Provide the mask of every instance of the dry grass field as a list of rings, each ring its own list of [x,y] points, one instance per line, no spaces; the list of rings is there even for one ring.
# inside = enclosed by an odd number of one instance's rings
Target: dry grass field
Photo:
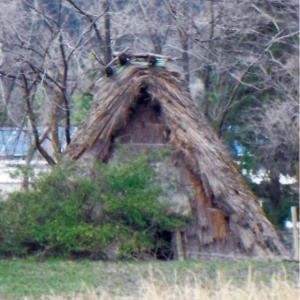
[[[52,300],[104,300],[133,299],[140,300],[200,300],[241,300],[245,299],[252,300],[298,300],[300,296],[297,284],[293,284],[280,276],[274,276],[271,280],[269,284],[260,283],[256,282],[251,279],[250,273],[248,280],[239,286],[230,280],[223,280],[222,278],[209,284],[200,281],[195,278],[191,282],[172,284],[155,279],[151,280],[142,279],[136,282],[136,289],[133,289],[125,294],[116,294],[111,291],[102,290],[101,287],[89,290],[85,293],[74,294],[70,294],[66,296],[46,296],[40,297],[37,299]],[[29,300],[38,298],[26,298]]]
[[[203,287],[199,283],[199,286],[175,286],[158,287],[147,283],[141,287],[141,288],[138,292],[134,292],[130,295],[115,295],[109,292],[102,292],[92,291],[84,295],[54,296],[49,296],[38,298],[41,299],[50,300],[54,299],[61,300],[71,299],[78,300],[94,300],[101,299],[109,300],[107,299],[115,300],[120,299],[161,300],[191,300],[195,299],[208,300],[217,300],[221,299],[226,300],[241,300],[245,299],[258,300],[283,300],[281,299],[290,300],[295,300],[299,299],[299,290],[285,283],[277,282],[270,287],[258,287],[252,284],[237,288],[233,285],[227,284],[219,289],[211,289]]]
[[[295,300],[299,299],[298,263],[283,263],[271,261],[243,260],[228,261],[224,260],[213,261],[209,260],[191,260],[180,262],[170,262],[154,261],[144,262],[138,261],[134,262],[95,262],[86,260],[72,261],[57,259],[51,259],[42,262],[35,259],[15,259],[11,260],[0,260],[0,299],[47,300],[94,300],[99,299],[116,300],[120,299],[155,300],[188,300],[192,299],[237,300],[249,299],[254,300],[272,299],[285,300]]]

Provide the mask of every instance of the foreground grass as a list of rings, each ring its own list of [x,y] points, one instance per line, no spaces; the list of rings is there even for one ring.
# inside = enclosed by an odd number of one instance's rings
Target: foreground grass
[[[43,262],[39,262],[33,259],[17,259],[0,261],[0,299],[14,299],[18,298],[35,299],[144,299],[271,299],[297,300],[298,265],[294,263],[284,263],[261,261],[202,261],[204,260],[177,262],[160,262],[156,261],[146,262],[94,262],[86,260],[76,261],[69,261],[53,259]]]
[[[82,294],[75,294],[67,296],[44,296],[38,299],[43,300],[117,300],[122,299],[130,300],[128,299],[148,300],[231,300],[299,300],[299,291],[297,287],[280,278],[273,278],[270,284],[259,284],[250,279],[246,282],[239,286],[227,281],[220,280],[212,285],[204,285],[202,281],[196,280],[192,283],[179,283],[170,285],[156,280],[152,281],[140,281],[136,289],[127,294],[119,295],[109,292],[97,289],[94,289]]]

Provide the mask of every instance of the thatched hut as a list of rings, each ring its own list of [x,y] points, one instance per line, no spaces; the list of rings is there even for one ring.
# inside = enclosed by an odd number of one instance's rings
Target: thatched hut
[[[166,68],[129,65],[113,75],[102,80],[88,118],[73,139],[66,152],[66,156],[76,160],[98,160],[108,162],[113,159],[117,151],[115,145],[116,137],[122,143],[128,145],[132,151],[140,152],[141,149],[166,147],[171,149],[172,156],[164,163],[157,167],[159,174],[166,173],[177,182],[176,191],[170,194],[170,206],[183,211],[190,210],[194,217],[190,227],[183,232],[173,233],[176,247],[175,255],[180,258],[185,257],[189,258],[212,253],[257,256],[263,257],[277,255],[284,255],[285,251],[271,223],[267,220],[254,195],[248,187],[226,148],[208,124],[203,115],[195,107],[178,73],[168,71]]]

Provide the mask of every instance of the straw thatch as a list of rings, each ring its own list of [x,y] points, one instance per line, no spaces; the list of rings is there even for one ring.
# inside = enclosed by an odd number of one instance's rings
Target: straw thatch
[[[164,68],[129,65],[125,67],[122,71],[99,82],[99,91],[95,97],[89,118],[79,130],[66,151],[66,156],[76,160],[81,159],[87,159],[109,161],[113,153],[115,138],[120,137],[121,141],[128,144],[161,144],[167,146],[173,151],[174,166],[178,165],[192,186],[193,197],[189,199],[192,213],[195,217],[189,229],[184,232],[177,232],[175,236],[179,256],[194,257],[202,253],[232,253],[258,256],[285,255],[285,250],[271,224],[266,218],[255,197],[248,187],[225,147],[206,121],[204,116],[194,106],[178,73],[171,72]]]

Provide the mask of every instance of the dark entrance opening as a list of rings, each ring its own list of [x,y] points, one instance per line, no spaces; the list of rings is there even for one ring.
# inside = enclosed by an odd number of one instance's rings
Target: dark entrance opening
[[[172,233],[168,231],[164,231],[160,233],[157,233],[156,238],[160,245],[159,244],[158,248],[153,251],[153,257],[154,255],[156,259],[161,260],[171,260],[175,257],[174,256],[172,245]]]

